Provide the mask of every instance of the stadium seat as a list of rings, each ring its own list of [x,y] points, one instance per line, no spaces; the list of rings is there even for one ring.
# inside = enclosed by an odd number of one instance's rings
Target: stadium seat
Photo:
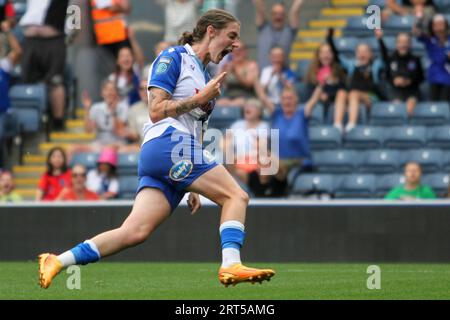
[[[439,173],[432,174],[426,175],[424,175],[422,179],[422,183],[431,187],[438,197],[446,197],[449,191],[450,180],[449,175],[447,172],[441,172]]]
[[[85,166],[88,170],[92,169],[96,167],[97,160],[99,156],[99,153],[91,152],[82,152],[78,153],[74,153],[70,162],[70,166],[72,166],[76,164],[81,164]]]
[[[450,2],[447,0],[434,0],[434,2],[435,6],[439,9],[438,11],[442,13],[449,13],[450,15]],[[448,16],[447,19],[449,19]]]
[[[448,126],[442,126],[432,127],[428,128],[427,133],[427,147],[432,148],[440,148],[450,150],[450,125],[446,125]]]
[[[348,55],[354,57],[355,48],[357,47],[358,43],[362,42],[361,41],[361,40],[355,37],[343,37],[339,38],[335,38],[334,43],[336,48],[340,54]]]
[[[119,153],[118,164],[118,174],[121,175],[132,175],[136,176],[137,174],[137,169],[139,157],[139,153],[121,153],[120,155]]]
[[[324,108],[322,104],[318,103],[313,109],[310,117],[308,122],[309,126],[313,126],[322,125],[324,124]]]
[[[410,124],[419,125],[432,126],[448,124],[450,117],[450,107],[448,103],[444,102],[421,102],[423,103],[418,103],[414,110],[410,120]]]
[[[399,152],[395,150],[382,149],[380,150],[371,150],[364,152],[362,161],[358,169],[360,172],[367,173],[395,173],[398,169],[400,157]]]
[[[420,164],[424,173],[433,173],[439,171],[441,167],[443,155],[441,150],[435,149],[420,149],[418,150],[411,150],[407,152],[404,152],[402,156],[401,163],[403,165],[410,161],[416,162]]]
[[[403,125],[407,123],[407,117],[408,119],[406,105],[403,103],[379,102],[372,105],[369,121],[369,125],[380,126],[394,126]]]
[[[377,175],[376,180],[376,191],[377,197],[382,198],[393,188],[400,185],[404,184],[405,180],[405,178],[403,174],[397,173],[392,173],[394,174]]]
[[[315,127],[310,127],[309,132],[310,146],[312,150],[322,150],[339,148],[341,146],[342,142],[341,132],[336,128],[332,126],[319,126]]]
[[[359,112],[357,124],[362,125],[368,124],[367,123],[367,117],[368,119],[367,109],[364,105],[360,105]],[[325,123],[331,125],[334,123],[334,115],[335,109],[333,105],[331,105],[328,110],[328,111],[325,116]],[[344,123],[348,122],[348,113],[345,113],[344,118]]]
[[[225,130],[231,127],[231,124],[237,120],[242,118],[242,112],[241,108],[235,107],[226,107],[216,106],[213,111],[210,118],[209,125],[210,128],[215,128],[221,130]]]
[[[361,39],[363,40],[358,41],[358,43],[367,43],[372,50],[376,53],[380,52],[380,48],[378,39],[372,36],[372,37]],[[392,36],[387,36],[382,38],[389,52],[393,52],[395,50],[396,44],[396,38]]]
[[[445,152],[444,150],[443,155],[443,156],[441,164],[443,170],[447,172],[450,172],[450,152]]]
[[[394,127],[387,130],[385,137],[385,142],[384,144],[386,148],[403,149],[420,148],[426,146],[426,131],[425,127],[419,126],[403,126],[401,127]]]
[[[119,176],[119,198],[122,199],[134,199],[139,180],[137,176],[133,175],[134,176]]]
[[[353,172],[359,163],[359,154],[352,150],[339,149],[335,150],[322,151],[313,153],[313,162],[316,167],[318,172],[331,173],[349,173]]]
[[[293,188],[292,189],[291,194],[298,195],[304,195],[322,193],[332,194],[334,190],[333,185],[333,176],[328,174],[320,174],[308,173],[297,176],[293,184]]]
[[[35,109],[26,109],[16,108],[12,107],[11,110],[12,115],[18,120],[20,131],[26,133],[35,133],[39,131],[41,127],[40,122],[41,124],[41,120],[40,113]]]
[[[388,20],[384,23],[384,28],[386,35],[396,35],[400,32],[410,32],[412,29],[413,24],[415,20],[415,16],[407,16],[391,15]]]
[[[345,28],[344,29],[344,36],[349,37],[353,36],[354,37],[368,37],[373,35],[373,30],[370,30],[367,26],[367,17],[363,16],[355,16],[353,17],[349,17],[347,20],[347,24]]]
[[[336,198],[373,198],[376,196],[375,189],[375,176],[368,174],[350,174],[352,175],[342,176],[339,180],[338,178],[337,183],[335,195]]]
[[[381,148],[383,144],[384,136],[383,134],[384,130],[382,127],[362,126],[357,126],[352,130],[345,135],[344,144],[345,148],[358,149],[372,149]]]
[[[385,4],[386,0],[370,0],[369,5],[375,5],[380,7],[383,8],[385,7]]]
[[[413,37],[412,36],[411,46],[412,52],[415,54],[420,56],[425,54],[426,50],[426,49],[423,43],[417,40],[417,38]]]
[[[308,68],[309,70],[310,60],[299,60],[297,63],[297,67],[295,71],[297,81],[302,82],[305,78],[307,74]]]
[[[19,120],[17,114],[11,112],[7,112],[4,114],[5,118],[4,138],[12,138],[19,135],[20,133],[20,125]]]
[[[309,87],[305,82],[301,81],[296,81],[294,84],[295,89],[300,103],[304,103],[308,101],[310,98],[312,93],[310,88]]]

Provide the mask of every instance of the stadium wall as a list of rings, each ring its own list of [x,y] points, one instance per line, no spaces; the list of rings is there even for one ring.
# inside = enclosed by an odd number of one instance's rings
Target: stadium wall
[[[381,201],[336,201],[321,203],[294,201],[253,201],[248,210],[246,242],[243,251],[244,261],[292,262],[450,262],[450,202],[445,201],[400,203],[388,203]],[[104,202],[100,204],[21,204],[0,206],[0,260],[32,260],[41,252],[60,252],[100,232],[119,226],[130,211],[132,202]],[[191,216],[186,206],[179,207],[165,223],[143,244],[107,259],[111,261],[220,261],[219,222],[219,209],[213,205],[205,205],[198,214]]]

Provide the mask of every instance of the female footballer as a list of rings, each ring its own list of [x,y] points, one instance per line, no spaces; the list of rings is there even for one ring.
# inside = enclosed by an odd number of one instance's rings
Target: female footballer
[[[190,192],[188,199],[189,207],[193,214],[201,207],[199,193],[221,206],[220,232],[223,260],[218,274],[220,282],[226,286],[243,282],[261,282],[269,279],[275,274],[274,270],[249,268],[242,265],[240,257],[240,250],[244,241],[244,225],[249,198],[223,166],[217,163],[201,146],[202,135],[215,103],[215,99],[220,96],[220,87],[227,73],[223,73],[211,80],[205,66],[210,62],[218,63],[238,46],[240,31],[240,22],[228,12],[220,10],[210,10],[201,17],[192,33],[185,32],[180,40],[180,45],[166,49],[157,57],[150,68],[148,88],[150,121],[144,126],[144,140],[142,145],[138,167],[139,183],[135,200],[131,213],[119,228],[100,234],[59,255],[46,253],[39,255],[39,274],[41,288],[48,288],[55,276],[65,267],[76,264],[87,264],[144,242],[149,236],[171,213],[178,205],[186,192]]]

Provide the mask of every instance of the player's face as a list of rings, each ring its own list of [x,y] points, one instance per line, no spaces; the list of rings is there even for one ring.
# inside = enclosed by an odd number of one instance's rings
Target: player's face
[[[416,184],[420,183],[421,173],[421,169],[417,164],[411,163],[405,169],[405,176],[406,182],[412,184]]]
[[[405,55],[409,52],[410,48],[410,39],[408,35],[403,33],[399,35],[398,36],[396,42],[396,48],[400,55]]]
[[[220,30],[216,30],[215,35],[211,40],[209,47],[210,60],[214,63],[218,64],[227,54],[231,52],[239,46],[240,26],[237,22],[233,22],[228,24],[226,28]]]

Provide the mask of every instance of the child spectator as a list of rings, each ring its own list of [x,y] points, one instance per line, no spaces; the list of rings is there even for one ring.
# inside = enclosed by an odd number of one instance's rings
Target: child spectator
[[[423,71],[420,58],[412,54],[411,49],[411,40],[409,34],[405,33],[398,33],[396,40],[396,49],[392,55],[389,55],[383,39],[383,32],[380,30],[376,30],[375,32],[377,39],[378,37],[382,57],[387,73],[387,78],[389,81],[391,88],[389,95],[390,100],[398,102],[406,102],[408,114],[411,115],[420,97],[420,83],[424,80]]]
[[[280,47],[274,47],[270,52],[271,65],[264,68],[261,73],[260,81],[256,83],[256,88],[259,99],[270,109],[274,109],[276,104],[280,104],[280,100],[281,92],[285,86],[294,84],[295,78],[295,74],[290,69],[288,65],[284,50]]]
[[[124,47],[119,50],[116,65],[116,71],[109,76],[108,80],[109,80],[115,83],[115,85],[124,104],[130,106],[140,100],[139,95],[139,81],[140,83],[138,68],[134,63],[134,59],[132,50],[128,47]]]
[[[323,43],[318,48],[313,59],[312,59],[305,77],[305,81],[308,86],[308,88],[310,99],[309,103],[315,104],[319,102],[323,104],[325,108],[325,114],[328,114],[329,108],[331,105],[335,105],[335,108],[340,110],[344,109],[347,102],[346,80],[346,76],[344,71],[335,57],[332,49],[328,43]]]
[[[91,191],[87,189],[86,185],[87,177],[87,168],[80,164],[75,164],[71,170],[72,182],[72,187],[66,187],[63,189],[55,200],[68,201],[90,201],[99,200],[100,198],[96,193]]]
[[[54,201],[57,197],[63,188],[71,186],[71,171],[67,165],[67,160],[65,151],[59,147],[55,147],[48,152],[46,164],[47,164],[47,171],[41,176],[36,194],[36,201]]]
[[[11,49],[9,53],[6,57],[0,59],[0,167],[2,167],[4,159],[3,158],[4,133],[5,123],[5,115],[8,110],[10,106],[9,92],[10,86],[10,75],[15,65],[19,62],[22,51],[21,47],[17,40],[11,32],[9,23],[7,21],[3,21],[0,26],[2,32],[6,38]],[[3,45],[0,38],[0,47]]]
[[[105,101],[93,104],[86,91],[83,95],[83,105],[86,111],[85,114],[85,128],[88,133],[96,133],[96,144],[100,146],[103,145],[116,144],[120,145],[125,143],[125,139],[124,139],[126,132],[125,128],[128,115],[128,107],[124,102],[120,100],[117,89],[114,82],[110,80],[106,80],[102,85],[102,96]]]
[[[14,185],[13,176],[10,172],[6,171],[2,171],[0,174],[0,202],[18,202],[22,201],[22,197],[16,192],[14,191],[15,187]]]
[[[449,23],[443,15],[439,14],[434,16],[429,25],[428,33],[416,26],[414,26],[413,32],[418,38],[418,40],[424,43],[431,63],[428,69],[427,75],[427,79],[430,84],[431,94],[431,99],[435,101],[450,101],[450,38]]]
[[[141,143],[143,138],[143,130],[144,124],[149,121],[149,116],[148,99],[147,88],[148,84],[147,80],[142,80],[140,83],[139,92],[141,100],[132,105],[129,110],[128,115],[128,131],[127,138],[130,142],[135,143]]]
[[[405,178],[405,185],[394,187],[385,197],[385,199],[392,200],[404,200],[427,199],[435,199],[436,196],[433,190],[428,186],[421,184],[421,177],[422,173],[421,168],[419,164],[414,162],[408,162],[405,166],[404,172]]]
[[[235,163],[227,166],[230,172],[244,183],[248,183],[248,175],[252,172],[258,169],[257,159],[258,153],[258,139],[266,139],[269,133],[270,127],[267,122],[262,120],[263,110],[262,103],[258,100],[253,98],[246,101],[244,107],[244,119],[238,120],[232,124],[231,128],[227,132],[226,138],[224,146],[225,152],[225,156],[228,154],[234,154]]]
[[[364,104],[367,108],[371,107],[373,103],[381,100],[381,91],[379,87],[380,81],[380,75],[383,65],[381,59],[374,59],[373,52],[367,44],[362,43],[357,46],[355,54],[355,60],[349,60],[339,56],[339,53],[334,45],[333,36],[333,30],[330,30],[328,40],[336,58],[347,73],[349,83],[348,87],[349,91],[348,102],[348,106],[349,120],[345,128],[345,132],[351,131],[356,125],[358,118],[360,104]],[[343,124],[344,116],[346,110],[342,106],[336,105],[334,126],[343,132]]]
[[[87,188],[95,192],[99,195],[101,199],[106,200],[116,198],[119,192],[119,184],[116,173],[117,166],[118,160],[118,155],[116,150],[112,148],[104,148],[100,154],[97,163],[97,168],[90,170],[87,176]]]
[[[217,105],[222,106],[234,106],[243,107],[246,99],[252,98],[256,97],[255,85],[258,80],[258,66],[256,61],[249,59],[246,46],[243,42],[240,42],[240,46],[225,58],[228,62],[223,64],[219,73],[227,72],[227,76],[223,82],[224,96],[217,101]]]

